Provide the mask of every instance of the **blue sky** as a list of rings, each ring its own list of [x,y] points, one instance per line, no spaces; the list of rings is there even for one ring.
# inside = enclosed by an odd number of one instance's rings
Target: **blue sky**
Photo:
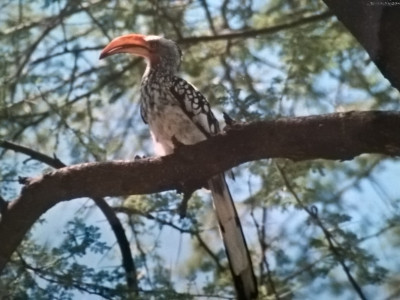
[[[373,175],[375,182],[363,180],[359,186],[355,186],[342,195],[341,203],[348,214],[352,216],[352,220],[339,225],[342,229],[352,229],[365,235],[374,234],[382,225],[382,220],[398,215],[400,195],[397,186],[399,172],[397,160],[387,159]],[[145,143],[145,149],[140,149],[136,136],[145,130],[138,113],[137,108],[131,99],[138,100],[136,89],[119,100],[117,104],[107,105],[107,99],[103,100],[104,106],[96,112],[98,118],[104,121],[96,125],[95,134],[104,138],[104,127],[113,128],[117,139],[122,132],[120,123],[127,120],[118,118],[129,109],[129,113],[137,114],[134,118],[134,128],[131,128],[123,149],[116,156],[120,158],[130,159],[136,154],[151,154],[150,141]],[[46,223],[35,226],[34,235],[42,242],[57,245],[64,237],[65,224],[85,205],[92,204],[90,199],[81,199],[61,203],[45,214]],[[181,268],[190,256],[192,244],[188,235],[182,235],[171,228],[163,228],[160,240],[161,253],[165,261],[165,265],[170,267],[172,278],[179,279]],[[306,233],[313,234],[312,230],[306,226],[304,213],[291,209],[285,211],[271,209],[267,226],[270,239],[278,238],[282,231],[295,234],[299,226],[303,226]],[[373,249],[384,266],[398,274],[397,250],[389,244],[388,236],[384,235],[377,238],[371,238],[362,244],[367,249]],[[267,48],[263,50],[252,49],[260,55],[265,57],[278,66],[282,66],[284,70],[264,69],[250,68],[250,72],[256,77],[263,78],[258,88],[267,91],[269,81],[278,76],[285,76],[286,72],[285,67],[280,60],[276,49]],[[247,184],[249,174],[245,172],[235,182],[229,181],[241,215],[245,212],[245,207],[239,203],[250,196]],[[91,255],[85,256],[85,262],[100,268],[120,264],[119,250],[115,245],[106,257]],[[334,112],[339,108],[328,101],[333,97],[338,81],[325,72],[319,76],[316,85],[327,90],[328,103],[324,112]],[[102,230],[103,239],[109,241],[115,240],[109,226],[96,207],[87,212],[86,222],[99,226]],[[371,99],[362,91],[345,85],[340,96],[344,108],[353,103],[358,104]],[[70,156],[69,143],[74,136],[70,133],[65,133],[66,138],[58,145],[56,154],[66,163],[77,162]],[[98,61],[98,52],[92,51],[85,55],[88,65],[103,66],[117,70],[122,66]],[[201,9],[195,6],[187,15],[187,21],[204,28],[204,16],[199,13]],[[321,107],[298,105],[294,115],[308,115],[321,112]],[[241,220],[245,223],[246,236],[255,237],[255,231],[249,218]],[[67,21],[69,23],[81,23],[85,21],[81,14]],[[89,35],[86,39],[89,45],[98,45],[98,39]],[[150,248],[159,235],[155,229],[155,237],[149,237],[146,242]],[[284,104],[284,115],[294,103],[289,98]],[[65,60],[65,67],[72,67],[72,55],[61,59]],[[34,176],[40,173],[37,168],[20,176]],[[297,287],[300,296],[306,294],[309,287]],[[328,290],[326,293],[318,294],[318,299],[323,295],[325,299],[334,299]],[[45,46],[36,52],[33,59],[42,57]],[[373,65],[369,65],[367,71],[378,74],[380,73]],[[382,297],[381,291],[375,287],[368,291]],[[342,271],[335,269],[334,276],[344,279]],[[37,93],[37,86],[41,87],[42,83],[34,83],[32,87],[32,93]],[[287,250],[289,254],[295,256],[299,254],[297,248]],[[253,192],[257,192],[258,180],[254,179]],[[352,181],[345,179],[337,184],[345,185]],[[329,172],[321,180],[332,180]],[[113,159],[116,155],[110,153],[106,159]],[[181,288],[186,289],[186,282],[181,282]],[[388,82],[381,77],[382,86]],[[313,285],[324,284],[322,279]],[[219,2],[210,1],[211,7]],[[255,5],[261,5],[263,1],[256,1]],[[206,205],[211,205],[207,195],[207,199]],[[351,164],[355,163],[350,161],[342,164]],[[20,156],[21,162],[26,157]],[[80,90],[72,93],[80,94]],[[29,134],[25,138],[29,142]],[[207,194],[201,191],[202,196]],[[57,28],[56,33],[61,33]],[[136,249],[133,242],[132,248]]]

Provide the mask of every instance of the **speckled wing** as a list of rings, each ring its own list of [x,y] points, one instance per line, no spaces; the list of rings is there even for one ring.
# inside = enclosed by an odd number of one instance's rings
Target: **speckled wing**
[[[182,79],[178,77],[174,77],[172,81],[172,85],[169,89],[180,104],[182,109],[188,116],[196,125],[200,131],[204,133],[207,138],[219,132],[219,126],[218,122],[212,112],[209,104],[207,100],[193,85]]]
[[[257,284],[253,269],[250,255],[237,212],[223,174],[213,176],[207,183],[213,195],[213,201],[221,234],[228,259],[234,283],[237,293],[237,299],[244,300],[256,299],[258,293],[257,288]],[[186,114],[206,137],[216,134],[219,130],[218,123],[211,110],[208,102],[204,96],[191,84],[180,78],[174,76],[170,90],[174,97],[178,100],[182,109]]]

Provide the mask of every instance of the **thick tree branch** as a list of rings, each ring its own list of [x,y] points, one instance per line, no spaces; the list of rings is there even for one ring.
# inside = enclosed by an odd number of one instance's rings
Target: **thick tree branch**
[[[201,143],[180,148],[175,154],[158,158],[152,158],[133,161],[120,161],[82,164],[60,169],[36,178],[30,179],[22,191],[20,197],[10,203],[1,215],[0,227],[0,272],[4,267],[11,255],[34,222],[46,211],[59,202],[81,197],[98,197],[153,193],[181,188],[183,183],[204,182],[213,175],[245,162],[268,158],[289,158],[295,160],[304,160],[321,158],[347,160],[364,153],[378,153],[395,156],[400,154],[400,112],[353,112],[294,118],[283,118],[275,120],[233,125],[227,131]]]
[[[368,0],[323,0],[337,17],[348,29],[355,37],[365,49],[385,77],[389,80],[392,85],[400,91],[400,57],[398,54],[400,47],[400,36],[395,29],[400,27],[400,20],[399,16],[400,10],[400,5],[395,1]]]

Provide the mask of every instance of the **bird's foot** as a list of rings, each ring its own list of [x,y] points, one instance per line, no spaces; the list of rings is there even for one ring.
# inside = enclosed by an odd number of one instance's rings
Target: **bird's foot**
[[[141,156],[139,155],[135,155],[134,157],[134,161],[136,161],[146,158],[146,156],[145,155]]]

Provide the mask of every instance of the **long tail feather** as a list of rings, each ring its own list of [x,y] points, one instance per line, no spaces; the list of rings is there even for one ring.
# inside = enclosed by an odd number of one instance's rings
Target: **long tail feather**
[[[213,195],[213,202],[225,248],[234,282],[237,294],[237,299],[242,300],[247,300],[256,299],[258,292],[256,279],[254,273],[250,256],[239,219],[228,187],[223,174],[219,174],[211,178],[208,183]]]

